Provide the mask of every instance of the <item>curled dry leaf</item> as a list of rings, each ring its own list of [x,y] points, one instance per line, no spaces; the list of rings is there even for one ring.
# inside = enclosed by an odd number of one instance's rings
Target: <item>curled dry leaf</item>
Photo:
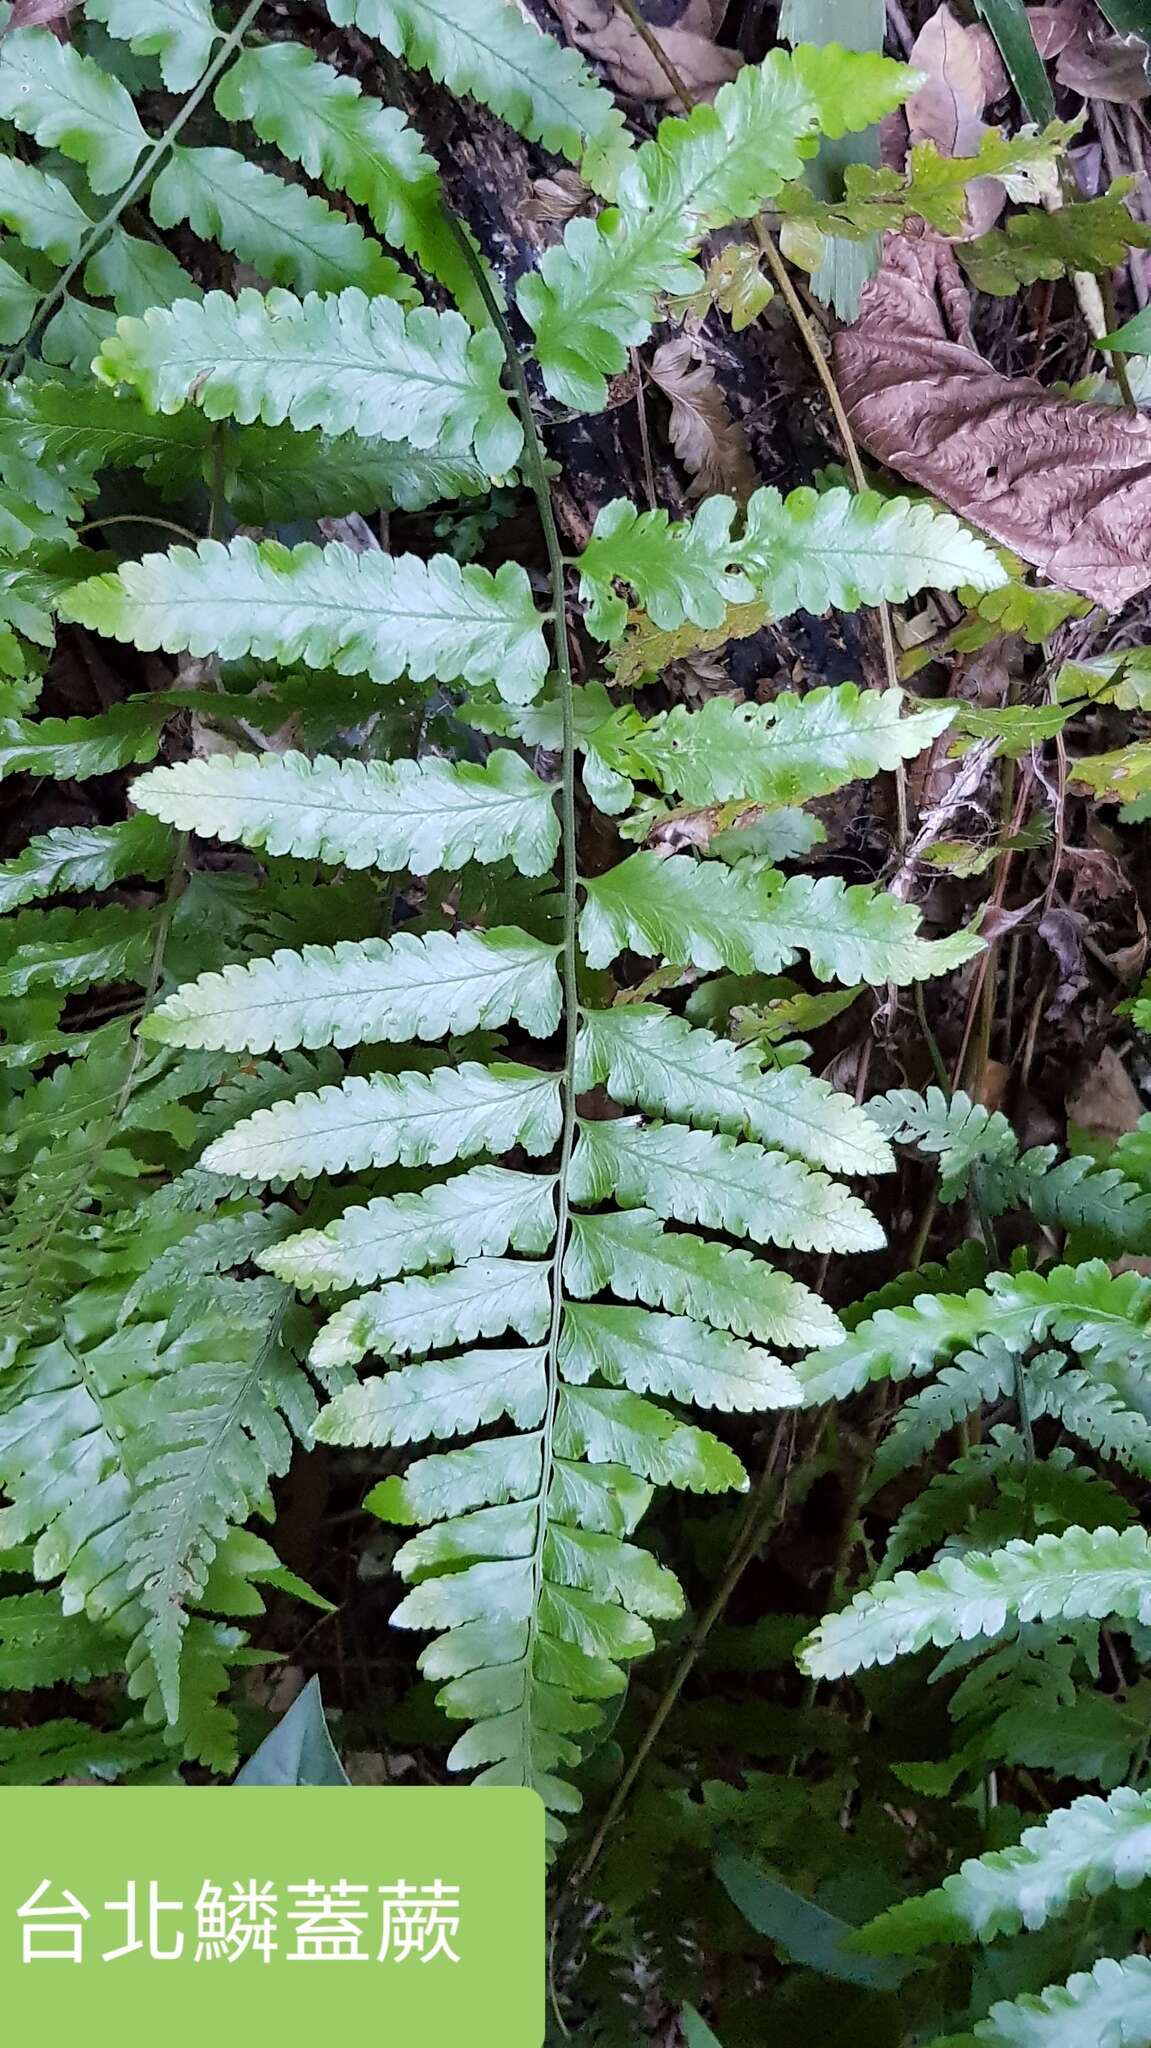
[[[652,356],[649,373],[652,380],[671,401],[670,435],[675,453],[692,475],[691,497],[723,492],[745,502],[758,482],[743,429],[731,416],[697,338],[684,334],[661,345]]]
[[[600,61],[618,89],[636,98],[664,102],[677,99],[668,78],[643,41],[612,0],[552,0],[570,41],[587,55]],[[640,12],[649,15],[669,62],[694,97],[708,100],[720,85],[732,79],[743,64],[737,51],[719,46],[714,39],[726,10],[720,0],[662,0],[657,8],[640,0]]]
[[[1020,555],[1052,581],[1116,610],[1151,583],[1147,544],[1147,511],[1151,489],[1151,420],[1106,406],[1061,401],[1032,379],[1002,377],[980,354],[970,333],[968,297],[950,247],[936,236],[888,236],[880,273],[865,287],[858,321],[835,337],[835,367],[853,431],[874,455]]]
[[[1137,1126],[1143,1113],[1144,1105],[1118,1053],[1106,1046],[1077,1089],[1068,1097],[1066,1106],[1069,1121],[1091,1137],[1113,1143],[1120,1137]]]

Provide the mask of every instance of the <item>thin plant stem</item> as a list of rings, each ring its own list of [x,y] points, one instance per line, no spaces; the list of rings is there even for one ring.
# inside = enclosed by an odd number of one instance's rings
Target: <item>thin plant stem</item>
[[[85,236],[75,256],[40,305],[22,342],[6,359],[0,371],[2,380],[16,374],[26,360],[29,350],[67,294],[67,289],[120,218],[145,188],[158,165],[208,93],[218,76],[232,57],[264,1],[249,0],[242,15],[223,40],[217,53],[164,132],[153,141],[133,176],[106,211]]]
[[[569,1231],[569,1178],[576,1126],[575,1056],[579,1017],[578,957],[576,932],[578,875],[576,853],[574,684],[571,645],[566,616],[563,557],[544,453],[519,350],[483,268],[460,224],[449,214],[452,231],[502,344],[525,436],[524,468],[537,505],[547,553],[552,604],[552,632],[562,711],[561,856],[564,913],[561,966],[564,1006],[564,1050],[560,1079],[562,1119],[557,1171],[557,1226],[551,1276],[551,1312],[546,1355],[546,1409],[541,1427],[542,1451],[541,1481],[537,1497],[537,1530],[533,1561],[533,1616],[538,1615],[547,1524],[547,1502],[553,1474],[555,1425],[560,1382],[559,1355],[564,1300],[563,1265]],[[533,1619],[525,1654],[529,1680],[536,1625]]]

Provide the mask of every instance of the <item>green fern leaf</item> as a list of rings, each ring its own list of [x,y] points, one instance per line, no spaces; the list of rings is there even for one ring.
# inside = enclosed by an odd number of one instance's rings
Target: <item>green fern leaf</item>
[[[743,797],[767,806],[801,803],[826,794],[852,780],[872,777],[922,752],[951,722],[954,713],[948,704],[902,717],[902,692],[863,690],[851,683],[814,690],[799,698],[786,692],[765,705],[742,703],[717,695],[692,712],[681,705],[648,721],[642,732],[624,746],[628,771],[696,808]]]
[[[623,149],[622,119],[611,98],[593,79],[581,61],[500,0],[324,0],[328,13],[336,26],[354,26],[383,43],[390,54],[426,71],[456,94],[475,97],[528,138],[578,164],[590,149],[597,158],[615,159]]]
[[[295,753],[257,757],[215,755],[138,777],[131,790],[135,806],[179,828],[269,851],[391,871],[405,867],[418,875],[471,862],[509,859],[525,876],[543,874],[555,858],[559,831],[553,793],[511,750],[498,750],[482,765],[448,763],[435,757],[390,763],[310,759]]]
[[[209,1571],[230,1528],[247,1520],[266,1498],[270,1478],[284,1474],[290,1461],[291,1436],[280,1409],[308,1428],[315,1409],[299,1370],[280,1342],[280,1311],[244,1355],[229,1324],[225,1357],[209,1333],[196,1339],[184,1368],[166,1388],[159,1455],[141,1464],[134,1477],[136,1497],[129,1513],[126,1581],[144,1610],[143,1641],[148,1650],[169,1723],[179,1720],[181,1653],[189,1606],[205,1595]],[[251,1290],[269,1289],[278,1296],[274,1283],[248,1283]]]
[[[150,697],[129,699],[92,718],[47,718],[32,722],[16,718],[0,719],[0,779],[16,774],[40,775],[62,780],[105,774],[128,765],[152,759],[158,749],[160,729],[172,708]]]
[[[100,982],[147,982],[156,937],[156,914],[148,909],[134,910],[112,905],[96,910],[59,909],[28,912],[0,928],[0,995],[19,999],[39,987],[79,991]]]
[[[548,657],[527,574],[518,564],[505,561],[495,575],[473,564],[462,568],[451,558],[358,554],[342,544],[287,546],[238,538],[229,544],[204,540],[195,551],[181,546],[72,587],[61,601],[62,614],[112,638],[130,640],[140,648],[237,658],[245,655],[369,675],[377,682],[392,682],[406,671],[415,679],[495,681],[521,702],[543,683]]]
[[[847,888],[838,877],[785,876],[772,870],[750,875],[677,856],[666,858],[643,851],[587,883],[579,936],[590,965],[603,968],[627,949],[708,970],[725,967],[737,973],[776,973],[806,952],[819,979],[904,985],[956,966],[982,949],[982,941],[963,929],[940,941],[926,941],[918,935],[919,913],[913,908],[864,884]]]
[[[106,239],[86,264],[83,275],[84,288],[91,296],[112,298],[117,314],[140,315],[153,305],[166,307],[185,299],[200,302],[203,292],[164,245],[117,230]]]
[[[824,1620],[800,1649],[800,1667],[812,1678],[836,1678],[935,1645],[942,1647],[978,1636],[999,1636],[1025,1622],[1107,1618],[1151,1620],[1151,1534],[1137,1526],[1122,1530],[1073,1528],[1059,1536],[1043,1534],[1034,1542],[1015,1541],[990,1554],[944,1555],[923,1573],[901,1573],[871,1590],[858,1593],[845,1610]]]
[[[582,592],[589,602],[588,625],[601,639],[618,639],[628,621],[627,605],[612,590],[613,580],[629,584],[658,627],[673,631],[689,621],[705,629],[720,626],[730,605],[757,599],[781,617],[800,608],[816,612],[902,598],[926,586],[992,589],[1007,579],[994,551],[948,514],[937,514],[926,505],[838,488],[825,492],[803,489],[783,498],[775,490],[757,490],[748,503],[743,537],[733,540],[734,501],[721,497],[708,498],[692,520],[670,525],[665,511],[638,512],[628,501],[613,501],[598,514],[592,537],[579,559]]]
[[[157,1764],[164,1760],[162,1739],[137,1724],[106,1733],[67,1719],[39,1722],[35,1728],[0,1730],[0,1785],[43,1785],[65,1780],[86,1778],[103,1784],[126,1773]]]
[[[37,1592],[0,1598],[0,1688],[20,1693],[65,1682],[80,1683],[111,1674],[121,1668],[124,1649],[114,1636],[94,1625],[82,1612],[65,1613],[57,1593]]]
[[[21,854],[0,866],[0,913],[5,913],[41,897],[66,892],[108,888],[124,876],[139,876],[153,880],[165,875],[171,862],[171,838],[168,831],[149,818],[131,817],[113,826],[59,827],[31,838]]]
[[[607,400],[606,377],[626,368],[628,348],[644,340],[654,324],[658,294],[690,296],[703,281],[690,256],[708,230],[754,215],[817,148],[821,107],[792,56],[774,50],[761,65],[746,65],[732,83],[720,87],[713,104],[697,106],[688,118],[662,121],[656,139],[643,145],[628,165],[618,187],[619,206],[597,221],[571,221],[561,245],[546,252],[536,270],[520,281],[517,302],[535,333],[535,352],[552,395],[582,410],[599,411]],[[848,126],[870,126],[877,103],[898,104],[911,81],[905,68],[869,60],[865,77],[855,57],[839,51],[839,111]],[[824,73],[825,102],[831,95],[830,71]]]
[[[929,505],[839,487],[822,493],[805,487],[783,496],[770,488],[755,492],[747,505],[745,533],[733,556],[760,598],[781,618],[800,608],[819,614],[830,608],[853,610],[864,604],[900,601],[926,587],[949,590],[968,585],[979,591],[994,589],[1009,580],[994,551],[951,515],[935,512]]]
[[[684,1316],[659,1315],[635,1308],[567,1305],[560,1354],[562,1372],[569,1383],[587,1384],[596,1374],[609,1385],[628,1387],[634,1393],[656,1392],[680,1401],[721,1409],[753,1412],[797,1405],[802,1394],[788,1368],[768,1352]]]
[[[428,1351],[484,1337],[499,1337],[510,1329],[534,1344],[546,1335],[551,1313],[550,1262],[481,1258],[442,1273],[397,1280],[342,1307],[321,1330],[312,1348],[311,1361],[320,1372],[359,1363],[368,1352],[384,1357]]]
[[[561,994],[555,962],[558,951],[513,928],[492,927],[485,933],[431,933],[421,939],[402,932],[391,940],[344,941],[334,947],[305,947],[302,952],[278,951],[267,959],[210,973],[183,987],[143,1021],[142,1034],[169,1044],[254,1052],[391,1040],[430,1039],[500,1026],[514,1019],[536,1037],[549,1037],[559,1021]]]
[[[216,87],[215,104],[224,120],[249,120],[258,134],[309,173],[365,208],[380,236],[411,254],[424,270],[444,283],[464,309],[472,308],[476,290],[445,215],[439,171],[400,112],[363,93],[354,79],[339,74],[298,43],[277,42],[244,51]]]
[[[962,261],[977,289],[999,296],[1009,296],[1040,279],[1055,279],[1069,271],[1108,272],[1127,260],[1128,249],[1149,245],[1151,233],[1143,222],[1135,220],[1124,201],[1132,183],[1119,179],[1103,197],[1070,203],[1051,212],[1033,206],[1009,219],[1003,230],[996,230],[962,244]]]
[[[184,92],[193,87],[206,67],[220,33],[214,21],[209,0],[88,0],[87,17],[102,23],[112,36],[126,40],[136,55],[158,57],[163,82],[171,92]]]
[[[564,1266],[565,1284],[578,1299],[588,1298],[609,1289],[624,1300],[636,1300],[764,1342],[798,1347],[813,1341],[805,1332],[838,1328],[838,1318],[812,1291],[744,1251],[731,1249],[687,1233],[666,1231],[652,1211],[638,1209],[573,1217]]]
[[[376,1166],[443,1164],[482,1152],[501,1154],[520,1144],[531,1154],[545,1153],[558,1137],[558,1092],[555,1077],[510,1064],[486,1067],[467,1061],[457,1069],[446,1067],[427,1075],[416,1073],[356,1077],[256,1112],[213,1142],[204,1154],[203,1164],[211,1171],[253,1181],[284,1181]]]
[[[797,1369],[807,1385],[809,1401],[816,1403],[855,1392],[872,1380],[889,1377],[896,1380],[929,1370],[936,1360],[988,1334],[1018,1353],[1036,1339],[1051,1337],[1100,1362],[1139,1362],[1151,1358],[1151,1283],[1135,1273],[1113,1274],[1102,1260],[1075,1267],[1060,1266],[1043,1273],[991,1274],[984,1289],[973,1289],[964,1296],[922,1295],[910,1306],[884,1308],[857,1326],[842,1345],[803,1360]]]
[[[100,195],[118,190],[130,176],[148,140],[126,88],[68,43],[62,43],[45,27],[24,27],[11,30],[4,37],[4,57],[0,72],[0,115],[45,147],[58,147],[63,155],[84,165],[92,190]]]
[[[350,434],[328,438],[317,431],[303,432],[252,425],[238,431],[225,452],[230,466],[227,489],[229,506],[244,523],[264,525],[291,519],[339,517],[351,512],[371,515],[398,507],[406,511],[419,511],[441,500],[484,495],[489,489],[489,478],[472,456],[416,450],[409,443],[361,439]]]
[[[971,1349],[960,1353],[954,1364],[943,1368],[929,1385],[903,1402],[873,1462],[869,1492],[875,1492],[919,1462],[942,1437],[972,1415],[1013,1393],[1016,1381],[1016,1357],[1002,1342],[986,1337]],[[807,1360],[797,1369],[804,1379]]]
[[[63,265],[74,259],[92,222],[65,184],[40,168],[10,156],[0,155],[0,223],[12,231],[27,248],[42,251],[54,264]]]
[[[1151,2038],[1151,1959],[1137,1953],[1120,1961],[1104,1957],[1088,1972],[1074,1974],[1065,1984],[1048,1986],[1041,1994],[1023,1994],[1014,2001],[997,2003],[974,2030],[974,2041],[995,2048],[1082,2048],[1088,2042],[1101,2048],[1146,2048]]]
[[[1068,1370],[1053,1379],[1034,1403],[1037,1412],[1054,1413],[1067,1431],[1125,1468],[1151,1479],[1151,1425],[1143,1412],[1141,1376],[1135,1374],[1133,1386],[1111,1385],[1094,1362],[1090,1371]],[[1028,1375],[1029,1387],[1036,1370],[1033,1365]]]
[[[619,1464],[653,1483],[679,1486],[694,1492],[747,1491],[747,1475],[732,1451],[709,1433],[676,1420],[659,1407],[631,1391],[566,1384],[559,1389],[554,1447],[558,1458],[586,1458],[593,1464]]]
[[[419,294],[399,266],[356,226],[300,186],[289,184],[231,149],[174,147],[149,196],[149,210],[158,227],[168,230],[184,220],[205,240],[215,240],[273,283],[304,294],[356,288],[371,297],[381,295],[409,306],[417,302]]]
[[[286,1282],[307,1289],[329,1289],[369,1285],[401,1273],[483,1257],[502,1256],[509,1248],[540,1255],[551,1246],[555,1234],[554,1181],[550,1176],[521,1174],[504,1168],[480,1166],[420,1193],[403,1193],[351,1208],[323,1229],[304,1231],[262,1252],[257,1262]]]
[[[485,1349],[401,1368],[343,1389],[322,1411],[315,1433],[321,1441],[349,1445],[395,1445],[466,1434],[507,1417],[520,1429],[534,1428],[542,1421],[547,1399],[546,1355],[543,1349]]]
[[[490,475],[500,477],[513,467],[522,449],[522,429],[501,386],[503,354],[493,332],[474,334],[459,314],[417,307],[407,312],[391,298],[368,298],[358,289],[300,299],[274,288],[266,296],[246,289],[235,298],[211,291],[199,305],[183,302],[167,310],[154,309],[143,321],[124,320],[104,344],[95,364],[96,374],[112,385],[131,384],[152,411],[172,412],[193,401],[211,418],[321,428],[330,435],[353,431],[372,441],[382,436],[449,455],[474,453]]]
[[[756,1144],[742,1144],[728,1136],[623,1118],[597,1123],[583,1122],[573,1163],[570,1190],[573,1201],[586,1205],[614,1198],[630,1207],[648,1207],[664,1218],[726,1231],[730,1236],[810,1250],[870,1250],[883,1243],[883,1231],[860,1200],[827,1176]]]
[[[713,1129],[750,1137],[832,1171],[880,1174],[892,1170],[892,1155],[876,1124],[853,1100],[798,1066],[764,1071],[754,1046],[740,1046],[689,1024],[655,1004],[629,1004],[585,1012],[577,1044],[576,1087],[582,1092],[605,1082],[614,1100]]]
[[[872,1953],[911,1954],[934,1942],[984,1941],[1039,1928],[1080,1899],[1096,1897],[1112,1887],[1130,1889],[1151,1875],[1151,1796],[1123,1786],[1104,1799],[1089,1794],[1048,1815],[1042,1824],[1026,1828],[1017,1845],[968,1860],[936,1890],[896,1905],[863,1928],[855,1941]]]

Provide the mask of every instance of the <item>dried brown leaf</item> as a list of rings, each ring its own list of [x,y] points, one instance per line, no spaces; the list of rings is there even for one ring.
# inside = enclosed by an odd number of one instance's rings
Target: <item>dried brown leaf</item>
[[[979,41],[974,31],[963,26],[945,5],[929,20],[916,39],[908,59],[911,65],[927,74],[925,82],[906,102],[906,113],[911,142],[931,141],[946,156],[969,156],[975,154],[985,124],[982,118],[988,95]]]
[[[1002,377],[979,353],[970,332],[968,296],[949,246],[936,236],[888,236],[880,273],[864,287],[859,319],[835,338],[835,368],[854,432],[872,454],[1002,542],[1054,582],[1116,610],[1151,584],[1146,532],[1151,504],[1151,420],[1120,409],[1057,399],[1034,379]]]
[[[1068,1119],[1092,1137],[1113,1141],[1136,1127],[1143,1113],[1143,1103],[1117,1052],[1107,1046],[1103,1051],[1078,1088],[1067,1098]]]
[[[1059,56],[1069,45],[1078,32],[1083,12],[1081,0],[1061,0],[1061,4],[1035,6],[1027,10],[1028,21],[1040,56],[1047,59]]]
[[[590,198],[589,190],[576,170],[563,167],[552,174],[532,180],[532,197],[523,208],[523,216],[534,221],[545,221],[562,226],[586,208]]]
[[[643,41],[612,0],[553,0],[553,4],[571,42],[603,65],[615,85],[634,98],[664,102],[677,98],[666,74]],[[694,97],[708,99],[742,67],[739,52],[717,45],[714,39],[726,8],[716,0],[662,0],[657,8],[641,0],[641,11],[650,17],[668,61]]]
[[[905,104],[910,142],[932,142],[945,156],[964,157],[975,155],[987,126],[982,117],[989,98],[997,97],[1007,82],[1000,83],[1002,68],[995,45],[985,30],[962,26],[946,4],[928,21],[913,45],[909,62],[927,74],[926,81]],[[1005,203],[1005,189],[998,179],[984,177],[972,180],[967,193],[967,213],[970,234],[983,234],[994,224]]]
[[[1083,97],[1130,105],[1138,104],[1151,94],[1151,82],[1146,71],[1148,44],[1136,36],[1097,35],[1088,30],[1076,38],[1061,54],[1056,70],[1056,82]]]
[[[670,434],[674,451],[693,477],[690,496],[699,497],[726,492],[744,503],[759,483],[742,427],[731,418],[711,368],[703,356],[696,338],[683,334],[661,345],[654,353],[648,370],[652,380],[671,402]]]

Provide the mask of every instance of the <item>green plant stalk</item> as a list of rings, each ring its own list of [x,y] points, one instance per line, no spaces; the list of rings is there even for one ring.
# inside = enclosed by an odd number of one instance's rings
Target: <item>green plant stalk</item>
[[[0,381],[16,375],[25,361],[31,346],[64,299],[74,278],[80,273],[102,241],[146,186],[160,161],[177,138],[235,52],[264,1],[251,0],[165,131],[154,141],[133,176],[85,237],[76,255],[40,304],[25,336],[0,367]]]
[[[559,1356],[563,1309],[563,1266],[569,1232],[569,1180],[576,1125],[575,1055],[579,1016],[575,778],[576,767],[573,664],[565,606],[564,561],[542,446],[520,353],[482,264],[461,224],[449,213],[451,229],[502,344],[525,436],[524,467],[537,505],[547,553],[552,603],[552,627],[562,715],[561,795],[561,854],[563,909],[561,968],[564,1008],[564,1048],[560,1079],[562,1119],[557,1175],[557,1223],[551,1285],[551,1309],[546,1358],[547,1387],[535,1549],[533,1559],[534,1597],[525,1660],[529,1683],[542,1584],[548,1501],[554,1466],[554,1436],[560,1377]]]

